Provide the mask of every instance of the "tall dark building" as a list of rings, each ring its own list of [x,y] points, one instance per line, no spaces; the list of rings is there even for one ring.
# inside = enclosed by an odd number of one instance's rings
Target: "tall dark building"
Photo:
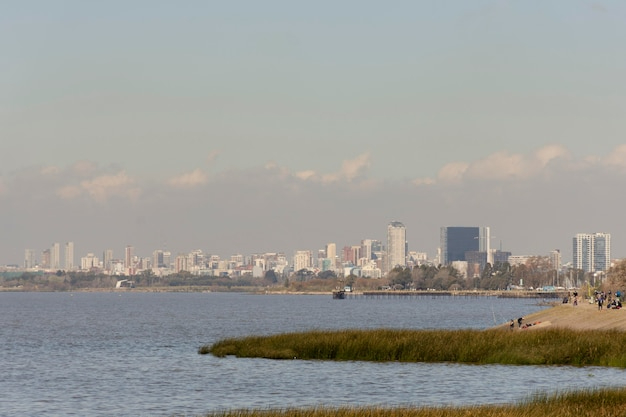
[[[466,261],[466,252],[490,252],[489,243],[489,227],[441,227],[440,234],[440,244],[442,257],[441,262],[444,266],[456,261]]]

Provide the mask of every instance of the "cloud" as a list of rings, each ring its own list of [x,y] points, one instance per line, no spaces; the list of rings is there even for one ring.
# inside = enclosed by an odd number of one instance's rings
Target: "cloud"
[[[307,170],[305,171],[301,171],[296,173],[295,175],[298,179],[306,181],[307,180],[312,179],[314,178],[316,174],[315,171],[311,170]]]
[[[313,170],[298,171],[293,175],[297,178],[304,181],[309,181],[325,183],[347,182],[349,183],[361,179],[361,180],[365,179],[365,175],[371,166],[370,153],[368,152],[359,155],[352,159],[348,159],[343,161],[340,169],[334,173],[321,174]]]
[[[170,179],[166,182],[171,186],[177,188],[191,188],[202,185],[206,184],[208,181],[208,176],[205,172],[200,169],[193,170],[195,171],[187,173],[181,175]]]
[[[429,178],[423,179],[418,178],[412,182],[416,185],[431,185],[435,182],[442,184],[458,184],[468,181],[497,181],[526,180],[548,174],[550,164],[556,161],[569,161],[571,157],[569,152],[563,145],[547,145],[529,154],[512,153],[505,151],[498,151],[478,160],[469,162],[452,162],[445,165],[438,172],[436,181]]]
[[[61,171],[60,167],[54,166],[44,166],[39,171],[42,176],[51,176],[58,175]]]
[[[463,178],[470,165],[468,163],[460,162],[455,162],[444,165],[439,172],[437,177],[439,181],[447,183],[456,183],[460,182]]]
[[[104,175],[96,177],[90,180],[83,180],[80,185],[82,189],[81,191],[86,193],[99,202],[103,202],[112,196],[123,196],[132,200],[137,198],[140,193],[140,189],[134,185],[134,181],[123,171],[122,171],[114,175]]]
[[[620,169],[626,169],[626,144],[619,146],[613,150],[614,151],[605,158],[604,158],[603,162],[609,166]]]
[[[78,197],[82,192],[82,188],[78,186],[67,185],[69,186],[64,186],[58,189],[57,189],[56,193],[60,198],[65,199],[73,199]]]
[[[83,177],[89,176],[96,172],[98,168],[97,164],[89,161],[77,161],[72,167],[72,171],[76,174],[80,176],[85,176]]]
[[[343,161],[341,169],[338,174],[339,177],[345,179],[350,182],[363,175],[371,166],[370,157],[370,153],[364,153],[351,160],[347,160]]]

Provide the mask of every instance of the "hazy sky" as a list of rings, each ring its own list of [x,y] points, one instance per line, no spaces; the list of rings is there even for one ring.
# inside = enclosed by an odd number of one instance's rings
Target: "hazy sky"
[[[624,219],[626,167],[626,3],[619,1],[308,1],[27,1],[3,2],[0,9],[0,263],[22,263],[25,247],[40,252],[55,242],[75,241],[76,258],[111,247],[119,258],[125,245],[133,245],[142,257],[161,247],[176,253],[197,249],[222,255],[270,251],[317,250],[329,242],[350,246],[365,238],[385,240],[387,223],[395,219],[406,224],[410,249],[435,255],[441,226],[491,226],[494,245],[517,254],[544,254],[558,247],[569,261],[574,233],[611,232],[614,258],[626,257]]]

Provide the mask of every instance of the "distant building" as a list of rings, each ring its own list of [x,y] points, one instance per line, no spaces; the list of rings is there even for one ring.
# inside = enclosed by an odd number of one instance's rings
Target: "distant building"
[[[51,265],[51,249],[47,249],[42,252],[41,265],[42,269],[50,269]]]
[[[81,270],[85,270],[88,271],[92,269],[100,267],[99,266],[99,259],[92,253],[88,253],[87,256],[81,258]]]
[[[50,258],[51,263],[50,267],[53,269],[58,270],[61,268],[60,257],[60,244],[55,242],[52,246],[51,251],[51,260]]]
[[[67,242],[65,245],[65,264],[64,266],[66,271],[70,271],[74,269],[74,243],[72,242]]]
[[[32,249],[27,249],[25,250],[24,263],[24,267],[25,269],[29,269],[34,268],[36,264],[35,257],[35,251]]]
[[[134,249],[132,246],[126,246],[125,251],[124,266],[127,270],[133,267],[133,263]]]
[[[407,246],[406,235],[406,229],[403,223],[396,221],[392,221],[387,228],[387,272],[398,266],[405,267],[406,265]]]
[[[106,271],[110,271],[109,272],[113,270],[113,264],[112,266],[113,258],[113,251],[112,249],[108,249],[103,252],[103,267]]]
[[[312,255],[311,251],[307,250],[301,250],[295,252],[293,260],[293,267],[294,273],[303,269],[310,269],[312,266]]]
[[[573,268],[588,272],[596,272],[607,271],[611,266],[610,241],[611,235],[607,233],[592,233],[594,234],[579,233],[573,239]]]
[[[551,251],[549,256],[551,267],[551,268],[555,270],[560,271],[562,266],[562,259],[561,254],[559,249],[554,249],[556,250]]]
[[[508,261],[511,266],[515,266],[526,265],[526,263],[530,260],[531,256],[529,255],[511,255],[508,257]]]
[[[487,261],[492,262],[490,245],[490,231],[489,227],[441,227],[440,232],[441,264],[446,265],[450,264],[455,261],[466,261],[466,252],[484,252],[487,257]]]

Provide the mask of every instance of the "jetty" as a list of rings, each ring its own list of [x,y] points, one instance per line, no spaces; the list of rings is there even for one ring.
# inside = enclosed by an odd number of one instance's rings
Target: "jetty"
[[[570,295],[567,291],[517,291],[469,290],[455,291],[409,290],[380,290],[378,291],[362,291],[342,292],[341,297],[338,296],[337,291],[333,292],[333,298],[340,299],[354,299],[367,298],[390,299],[404,297],[432,298],[443,297],[470,297],[474,298],[483,297],[510,298],[526,298],[547,299],[557,301],[562,300]]]

